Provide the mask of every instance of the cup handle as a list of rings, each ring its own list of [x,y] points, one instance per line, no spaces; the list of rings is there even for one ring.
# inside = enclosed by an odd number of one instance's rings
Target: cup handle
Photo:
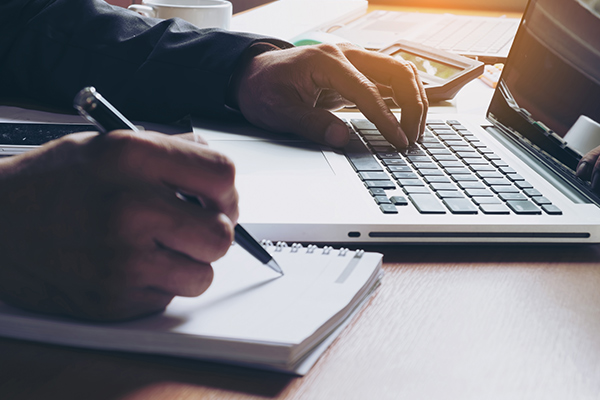
[[[154,8],[150,6],[141,4],[132,4],[128,6],[128,9],[136,12],[142,15],[149,17],[155,18],[156,16],[156,12]]]

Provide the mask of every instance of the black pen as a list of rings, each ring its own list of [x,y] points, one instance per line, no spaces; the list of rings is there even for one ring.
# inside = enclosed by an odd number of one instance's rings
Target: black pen
[[[94,87],[86,87],[77,94],[74,99],[74,106],[82,116],[97,126],[101,134],[105,134],[116,129],[128,129],[139,133],[139,129],[122,115],[119,111],[97,92]],[[267,251],[239,224],[234,227],[235,235],[235,242],[247,251],[259,261],[283,276],[283,271],[277,263]],[[183,198],[188,201],[201,204],[197,197],[181,193],[177,193],[178,196]]]

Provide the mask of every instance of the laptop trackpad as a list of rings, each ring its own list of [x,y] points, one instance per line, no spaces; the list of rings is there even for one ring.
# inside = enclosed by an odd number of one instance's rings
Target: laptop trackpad
[[[235,162],[237,175],[283,175],[287,176],[294,175],[316,175],[320,176],[329,175],[334,175],[334,171],[328,162],[319,145],[310,142],[296,141],[248,140],[209,140],[210,147],[221,152],[229,157]]]

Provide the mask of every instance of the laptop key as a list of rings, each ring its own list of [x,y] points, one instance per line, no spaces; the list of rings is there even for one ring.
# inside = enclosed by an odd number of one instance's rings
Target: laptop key
[[[364,129],[371,129],[375,130],[377,128],[376,127],[373,123],[366,119],[351,119],[350,121],[353,126],[357,129],[359,130]]]
[[[512,185],[510,181],[504,178],[483,178],[483,182],[488,185],[491,186],[510,185]]]
[[[523,181],[525,180],[521,175],[514,173],[516,174],[507,174],[506,177],[510,180],[514,182],[515,181]]]
[[[426,156],[427,154],[426,152],[415,145],[414,145],[400,151],[400,153],[406,156],[412,155],[413,156]]]
[[[410,194],[409,198],[415,206],[420,213],[427,214],[446,214],[446,209],[434,195],[430,194]]]
[[[376,153],[376,156],[382,160],[395,159],[402,159],[402,157],[399,153],[395,152],[379,152],[381,153]]]
[[[552,204],[544,204],[546,205],[542,205],[542,209],[548,214],[553,215],[562,215],[562,211],[556,206]]]
[[[508,171],[509,169],[513,171],[515,172],[505,172],[506,173],[516,173],[516,171],[508,166],[508,164],[500,159],[496,159],[491,161],[494,166],[501,168],[506,168],[507,170]]]
[[[350,120],[350,123],[357,129],[378,129],[374,127],[376,125],[367,119],[354,119],[354,118]]]
[[[398,211],[395,205],[391,204],[382,204],[380,205],[379,206],[381,211],[385,214],[397,214],[398,212]]]
[[[360,135],[365,138],[378,138],[382,140],[384,139],[384,138],[378,130],[374,129],[360,129],[359,132]]]
[[[419,169],[419,173],[423,176],[445,176],[445,174],[442,170],[438,169]]]
[[[486,189],[465,189],[465,193],[470,197],[493,197],[493,193],[490,190]]]
[[[387,166],[396,165],[400,165],[404,166],[408,165],[406,161],[401,159],[393,159],[389,158],[391,159],[382,159],[382,163]]]
[[[519,193],[520,191],[519,189],[513,186],[494,185],[490,187],[493,192],[498,194],[499,193]]]
[[[499,193],[498,196],[501,199],[505,201],[527,201],[528,199],[526,196],[521,193]]]
[[[417,162],[413,163],[413,165],[416,169],[420,170],[425,169],[438,169],[438,167],[435,163],[431,162]]]
[[[446,198],[465,198],[465,197],[460,191],[456,190],[441,190],[436,192],[437,196],[443,199]]]
[[[507,201],[506,204],[517,214],[528,214],[537,215],[541,214],[541,210],[537,206],[531,202],[527,200],[523,201]]]
[[[471,201],[465,198],[444,198],[443,201],[446,206],[447,206],[451,213],[456,214],[477,214],[478,212],[477,208],[471,203]]]
[[[480,171],[476,174],[481,178],[501,178],[505,176],[499,172],[495,171]]]
[[[381,165],[375,160],[375,158],[371,156],[367,157],[363,156],[352,156],[346,155],[349,161],[353,167],[356,172],[367,171],[381,171],[382,169]]]
[[[386,196],[386,193],[384,189],[380,188],[370,188],[369,191],[372,196]]]
[[[416,193],[423,194],[429,194],[431,193],[430,189],[424,186],[404,186],[403,188],[407,195],[408,194]]]
[[[447,168],[459,167],[463,167],[463,163],[459,161],[449,161],[441,160],[443,161],[439,161],[439,163],[442,167]]]
[[[418,179],[418,177],[416,173],[412,172],[393,172],[392,174],[395,179]]]
[[[413,172],[412,168],[411,168],[407,165],[389,165],[391,166],[387,166],[387,170],[391,172]]]
[[[500,157],[494,153],[492,152],[487,152],[489,153],[484,153],[486,158],[491,161],[500,160]],[[480,152],[482,152],[482,149],[479,149]]]
[[[389,180],[389,176],[385,172],[381,171],[374,171],[370,172],[359,172],[358,174],[361,180],[365,181],[370,180]]]
[[[452,153],[449,149],[445,148],[441,147],[443,148],[427,148],[430,154],[435,155],[452,155]]]
[[[451,154],[433,154],[432,157],[434,160],[442,162],[441,161],[447,162],[448,161],[456,162],[460,162],[458,158],[455,155]]]
[[[458,181],[458,186],[463,189],[486,189],[486,186],[482,183],[478,181]]]
[[[424,182],[418,179],[398,179],[397,181],[400,186],[425,186]]]
[[[456,175],[452,175],[452,179],[457,182],[468,181],[478,181],[478,179],[475,175],[471,174],[454,174]]]
[[[529,189],[533,188],[533,185],[527,181],[518,181],[514,182],[514,184],[521,189]]]
[[[536,204],[539,205],[547,205],[552,204],[550,200],[545,197],[541,196],[535,196],[530,199]]]
[[[468,129],[462,125],[459,121],[452,120],[446,122],[449,123],[447,124],[452,125],[452,126],[455,130],[460,131],[468,131]],[[452,121],[453,123],[451,123],[449,122]],[[453,122],[457,122],[459,123],[455,123]]]
[[[422,147],[428,150],[428,151],[435,150],[447,150],[449,151],[443,144],[437,141],[435,142],[423,142],[421,143]]]
[[[408,205],[408,200],[403,196],[391,196],[390,199],[391,203],[397,206],[404,206]]]
[[[502,203],[496,204],[487,204],[483,203],[485,204],[480,204],[479,207],[484,214],[510,214],[510,210],[506,205]]]
[[[454,178],[456,174],[457,175],[472,175],[470,170],[466,168],[462,167],[463,168],[446,168],[445,171]]]
[[[385,195],[381,196],[374,196],[374,200],[378,203],[376,204],[391,204],[391,202],[389,198]]]
[[[440,183],[451,183],[451,181],[448,177],[444,176],[432,175],[427,175],[429,176],[424,176],[424,180],[428,183],[435,183],[433,182]]]
[[[419,141],[423,146],[433,144],[438,144],[444,147],[441,143],[437,138],[433,137],[423,136]]]
[[[405,157],[412,162],[431,162],[431,159],[427,156],[409,156]]]
[[[499,169],[502,173],[507,174],[516,174],[516,172],[513,168],[506,166],[499,166]],[[493,163],[497,163],[499,161],[492,161]]]
[[[394,146],[387,144],[389,145],[378,146],[380,145],[375,146],[371,146],[372,149],[374,153],[392,153],[396,151],[396,149]]]
[[[463,158],[463,162],[469,165],[479,164],[482,165],[488,165],[489,163],[490,162],[481,157],[474,157],[472,158]]]
[[[477,172],[482,171],[495,171],[496,169],[494,166],[490,165],[483,164],[479,165],[480,164],[476,164],[474,165],[470,165],[470,167],[472,170]]]
[[[541,192],[540,192],[536,189],[524,189],[523,192],[527,195],[531,197],[538,196],[542,196]]]
[[[369,189],[373,188],[390,189],[394,189],[397,187],[396,186],[393,181],[389,180],[388,181],[380,180],[367,180],[369,181],[364,181],[364,185]]]
[[[499,199],[495,197],[482,197],[476,196],[471,198],[472,202],[478,205],[487,204],[503,204],[503,202]]]
[[[431,188],[435,191],[442,190],[457,190],[456,186],[454,184],[450,183],[436,182],[434,182],[430,184]]]
[[[384,147],[389,146],[389,142],[382,137],[368,136],[364,138],[366,139],[364,140],[368,143],[367,144],[373,147],[378,146],[382,146]]]
[[[350,141],[344,149],[347,158],[353,167],[357,171],[376,171],[381,170],[381,167],[377,161],[362,142],[358,141]]]
[[[461,150],[456,152],[457,155],[464,159],[482,159],[488,162],[488,161],[483,158],[479,153],[466,151]]]

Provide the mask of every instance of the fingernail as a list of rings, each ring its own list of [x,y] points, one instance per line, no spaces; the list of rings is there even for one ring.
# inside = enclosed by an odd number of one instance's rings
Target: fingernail
[[[587,166],[587,162],[581,162],[577,167],[576,171],[576,175],[578,176],[582,176],[583,175],[585,170]]]
[[[408,147],[409,143],[408,139],[403,130],[401,129],[403,128],[398,127],[397,132],[398,141],[402,149]]]
[[[349,136],[348,127],[345,125],[333,123],[328,126],[328,127],[324,138],[327,144],[333,147],[342,147],[346,145],[349,140]]]

